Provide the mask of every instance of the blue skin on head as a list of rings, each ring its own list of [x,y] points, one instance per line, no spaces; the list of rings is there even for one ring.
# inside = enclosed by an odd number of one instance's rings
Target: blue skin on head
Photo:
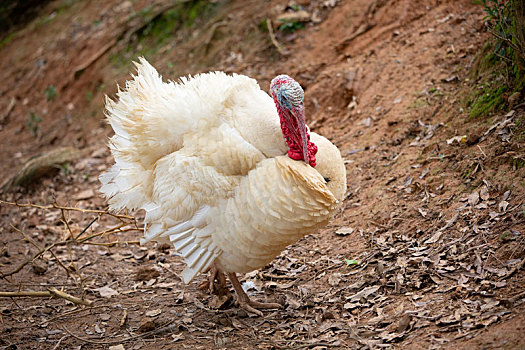
[[[292,159],[301,159],[310,164],[310,158],[308,152],[308,137],[305,121],[303,100],[304,102],[304,91],[298,83],[287,75],[279,75],[272,80],[270,88],[270,92],[276,102],[281,119],[281,126],[285,125],[285,129],[283,129],[283,133],[290,148],[289,155]],[[315,159],[313,159],[312,166],[315,166]]]
[[[294,80],[290,77],[286,75],[279,75],[272,80],[271,85],[271,94],[276,97],[279,103],[286,109],[291,110],[298,107],[303,105],[304,97],[304,92],[300,85]]]

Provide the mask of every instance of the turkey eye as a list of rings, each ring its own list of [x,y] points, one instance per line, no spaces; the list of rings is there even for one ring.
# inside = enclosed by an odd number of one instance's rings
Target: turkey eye
[[[331,179],[326,177],[324,177],[325,182],[327,183],[331,181]]]

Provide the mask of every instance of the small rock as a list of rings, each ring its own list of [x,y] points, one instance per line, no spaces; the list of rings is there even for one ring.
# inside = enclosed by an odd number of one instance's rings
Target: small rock
[[[140,281],[148,281],[155,278],[160,276],[160,272],[158,271],[154,268],[150,266],[149,266],[141,268],[137,272],[135,278],[135,280]]]
[[[33,272],[38,275],[44,275],[47,270],[47,266],[40,264],[35,261],[32,265]]]
[[[155,329],[156,327],[154,320],[148,317],[144,317],[141,321],[139,327],[137,331],[140,333],[143,333],[151,331]]]

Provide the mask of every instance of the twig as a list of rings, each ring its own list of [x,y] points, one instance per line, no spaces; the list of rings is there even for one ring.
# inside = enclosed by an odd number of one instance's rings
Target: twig
[[[74,238],[75,240],[79,240],[77,239],[90,228],[93,224],[94,223],[99,219],[99,216],[97,216]]]
[[[112,246],[117,244],[122,243],[134,244],[139,242],[134,241],[126,242],[119,242],[119,241],[107,243],[103,243],[87,242],[88,240],[104,235],[108,235],[114,233],[119,233],[131,231],[141,230],[137,228],[133,228],[121,229],[125,226],[129,224],[123,223],[118,226],[104,231],[93,234],[76,241],[71,239],[53,243],[46,247],[41,249],[32,257],[28,259],[13,270],[9,272],[5,273],[0,271],[0,278],[4,278],[12,275],[17,273],[28,264],[30,263],[42,255],[49,251],[61,265],[61,261],[57,258],[51,250],[58,246],[62,246],[67,245],[71,243],[82,244],[99,245]],[[18,231],[20,230],[14,228]]]
[[[48,288],[49,291],[53,296],[65,299],[74,303],[89,306],[93,305],[93,301],[91,301],[87,299],[81,299],[70,295],[62,291],[60,291],[55,288]]]
[[[48,291],[21,291],[17,292],[0,292],[0,297],[50,297],[53,295]]]
[[[53,350],[59,349],[60,343],[61,345],[62,340],[63,340],[68,336],[62,336],[64,337],[60,338],[56,345],[53,348]]]
[[[510,39],[502,37],[502,36],[491,28],[488,28],[488,31],[495,37],[500,40],[504,42],[508,45],[520,56],[524,59],[525,59],[525,53],[513,42]]]
[[[118,244],[135,245],[140,245],[140,241],[115,241],[106,243],[100,242],[86,242],[83,244],[99,246],[112,247]]]
[[[6,122],[6,121],[13,109],[16,103],[16,98],[12,97],[8,106],[6,110],[0,118],[0,123]]]
[[[0,292],[0,297],[11,297],[9,298],[18,297],[55,297],[65,299],[74,303],[89,306],[93,305],[93,301],[85,299],[81,299],[73,296],[62,291],[60,291],[55,288],[49,288],[48,291],[29,291],[7,292]]]
[[[123,221],[123,219],[130,220],[134,223],[137,220],[132,216],[112,213],[107,210],[85,209],[74,207],[67,207],[61,206],[55,203],[51,205],[43,206],[45,205],[39,205],[31,203],[21,203],[5,201],[0,199],[0,204],[3,204],[20,207],[26,207],[42,209],[44,210],[55,209],[71,211],[75,211],[85,213],[95,213],[103,215],[108,215],[114,217]]]
[[[39,251],[44,252],[45,248],[40,247],[22,231],[17,228],[13,225],[9,225],[15,230],[21,234],[27,240],[35,246]],[[62,263],[60,259],[56,256],[52,250],[48,250],[61,267],[65,270],[68,277],[70,276],[68,268]],[[32,261],[31,262],[35,260],[37,256],[30,260]]]
[[[267,18],[266,21],[267,27],[272,44],[273,44],[279,53],[283,56],[287,56],[289,54],[288,53],[278,42],[275,37],[272,24],[271,19]]]
[[[69,233],[69,238],[73,238],[74,237],[70,226],[68,221],[65,216],[65,211],[64,209],[60,209],[62,222],[63,222]],[[65,236],[64,238],[66,238]]]

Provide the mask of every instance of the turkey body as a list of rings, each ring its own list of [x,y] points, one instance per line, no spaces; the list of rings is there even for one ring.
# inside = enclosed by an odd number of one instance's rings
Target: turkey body
[[[221,72],[201,74],[191,78],[182,78],[179,83],[164,82],[155,69],[143,58],[137,65],[138,72],[117,95],[117,101],[106,100],[106,116],[115,133],[109,144],[116,163],[100,177],[102,184],[101,191],[105,194],[112,209],[142,209],[146,211],[143,243],[152,240],[170,242],[188,265],[181,275],[187,284],[200,272],[206,272],[213,263],[219,271],[230,273],[242,273],[263,267],[282,251],[286,246],[327,224],[343,199],[346,188],[346,171],[339,151],[328,139],[310,132],[310,140],[317,145],[317,163],[314,168],[304,161],[290,159],[274,99],[260,89],[255,80],[241,75],[227,75]]]

